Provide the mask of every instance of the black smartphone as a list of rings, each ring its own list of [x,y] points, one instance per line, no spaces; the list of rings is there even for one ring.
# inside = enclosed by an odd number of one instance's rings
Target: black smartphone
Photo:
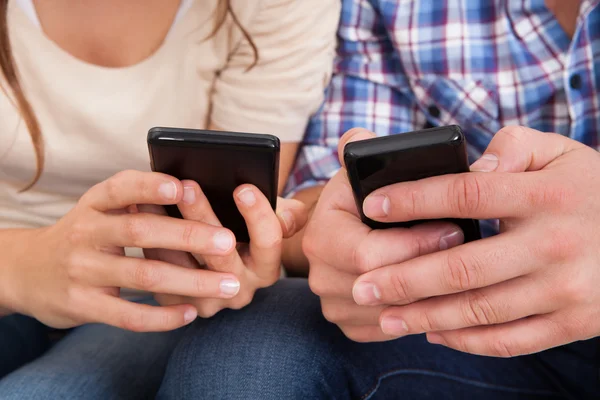
[[[193,180],[197,182],[206,196],[222,225],[233,232],[238,242],[248,243],[249,235],[245,222],[234,201],[233,192],[240,184],[254,184],[266,197],[274,210],[277,202],[280,143],[277,136],[258,134],[158,127],[150,129],[147,139],[152,170],[170,175],[181,180]],[[169,216],[182,218],[176,206],[166,206]]]
[[[356,202],[362,221],[373,229],[383,229],[393,227],[409,227],[424,221],[415,221],[396,223],[385,223],[374,221],[366,217],[363,212],[363,202],[370,193],[382,187],[401,182],[417,180],[439,175],[469,172],[465,135],[459,126],[446,126],[348,143],[344,150],[344,159]],[[466,243],[481,238],[479,221],[470,219],[446,219],[460,226],[464,233]]]

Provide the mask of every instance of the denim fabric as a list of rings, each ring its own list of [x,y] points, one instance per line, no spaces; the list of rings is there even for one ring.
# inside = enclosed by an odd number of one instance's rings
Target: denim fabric
[[[51,347],[47,340],[47,329],[34,320],[17,315],[0,319],[0,399],[38,399],[42,400],[99,399],[148,399],[154,397],[160,385],[170,353],[181,337],[182,330],[164,333],[134,333],[104,325],[92,324],[74,329]]]
[[[428,343],[422,334],[384,343],[359,344],[346,339],[337,327],[327,322],[322,316],[318,298],[311,293],[305,280],[288,279],[257,293],[254,303],[242,310],[222,312],[211,320],[197,321],[186,332],[171,357],[158,399],[370,399],[588,399],[597,398],[600,391],[597,359],[597,341],[582,342],[530,356],[502,359],[469,355]]]
[[[189,327],[174,332],[144,334],[128,332],[102,325],[87,325],[73,330],[53,347],[44,342],[44,326],[28,318],[16,316],[0,319],[0,372],[13,367],[13,372],[0,379],[0,399],[149,399],[158,392],[158,399],[474,399],[596,399],[600,390],[597,341],[580,342],[536,355],[504,359],[475,356],[428,344],[421,334],[384,343],[359,344],[346,339],[336,326],[327,322],[322,316],[318,298],[311,293],[305,279],[286,279],[267,289],[259,291],[251,305],[239,311],[227,310],[210,319],[197,321]]]

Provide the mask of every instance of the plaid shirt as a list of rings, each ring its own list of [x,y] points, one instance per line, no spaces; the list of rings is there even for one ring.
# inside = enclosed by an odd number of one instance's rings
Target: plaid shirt
[[[326,93],[325,103],[309,124],[304,142],[288,184],[288,191],[297,191],[331,178],[340,167],[336,149],[340,136],[351,127],[364,127],[380,135],[395,134],[439,125],[458,124],[466,132],[470,162],[476,160],[486,148],[495,132],[504,126],[517,124],[543,131],[559,133],[598,149],[600,130],[600,0],[583,0],[575,34],[571,40],[542,0],[441,0],[429,1],[407,0],[343,0],[338,53],[332,82]],[[493,221],[484,221],[482,228],[484,235],[494,234],[498,225]]]

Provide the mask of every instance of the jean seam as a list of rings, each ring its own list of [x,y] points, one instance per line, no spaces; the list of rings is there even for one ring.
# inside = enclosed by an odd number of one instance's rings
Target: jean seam
[[[558,397],[562,396],[559,393],[542,390],[537,390],[523,389],[505,386],[497,385],[460,377],[453,375],[427,370],[412,369],[397,369],[381,374],[372,388],[367,391],[361,398],[361,400],[370,400],[380,387],[384,379],[395,376],[402,375],[425,375],[449,380],[474,386],[485,389],[514,393],[533,395]]]

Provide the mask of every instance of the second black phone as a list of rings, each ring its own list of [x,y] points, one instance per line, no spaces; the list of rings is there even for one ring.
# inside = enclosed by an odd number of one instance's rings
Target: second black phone
[[[353,142],[347,144],[344,150],[344,159],[356,202],[362,221],[373,229],[381,229],[393,227],[409,227],[424,221],[416,221],[393,223],[384,223],[371,220],[363,214],[363,202],[368,195],[379,188],[401,182],[417,180],[439,175],[469,172],[469,166],[466,149],[466,140],[460,126],[447,126]],[[470,219],[447,219],[463,229],[466,242],[481,239],[479,221]]]

